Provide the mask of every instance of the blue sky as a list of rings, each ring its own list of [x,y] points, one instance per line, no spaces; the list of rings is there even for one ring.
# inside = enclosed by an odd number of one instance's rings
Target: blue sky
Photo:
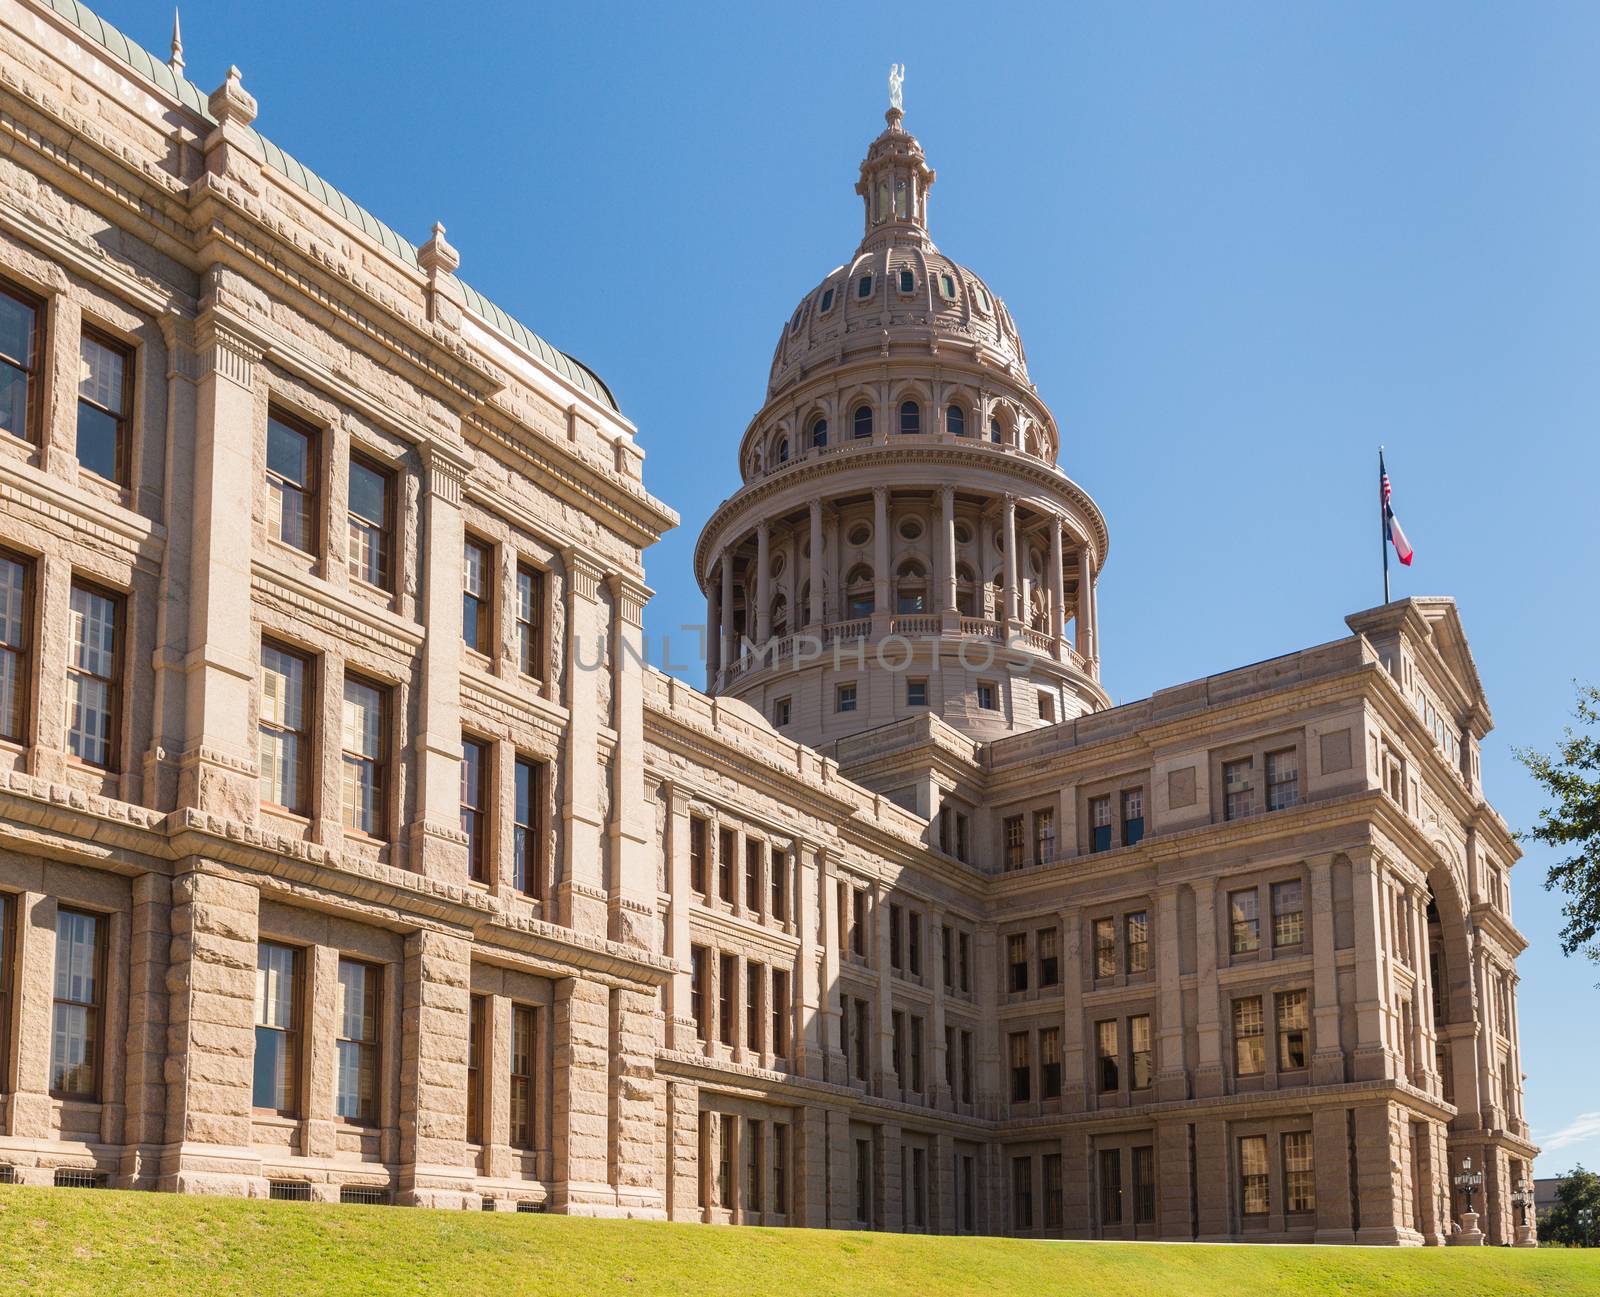
[[[208,89],[236,62],[261,105],[260,129],[415,242],[442,218],[471,283],[606,377],[642,433],[649,487],[681,512],[684,525],[647,555],[652,641],[704,616],[688,561],[699,525],[736,484],[736,441],[760,402],[777,333],[803,293],[851,252],[860,234],[855,167],[882,123],[886,65],[905,61],[907,119],[938,171],[930,215],[935,241],[1002,293],[1025,338],[1032,375],[1064,429],[1063,467],[1103,505],[1113,537],[1100,595],[1106,683],[1119,700],[1342,635],[1344,615],[1381,601],[1374,485],[1376,443],[1387,443],[1397,509],[1419,554],[1394,591],[1457,597],[1498,725],[1484,752],[1488,793],[1514,828],[1531,824],[1542,802],[1509,747],[1554,742],[1571,707],[1573,676],[1596,681],[1600,356],[1600,7],[1579,5],[989,5],[626,6],[475,3],[468,25],[434,3],[277,3],[186,8],[188,73]],[[1600,968],[1559,955],[1559,901],[1540,888],[1548,853],[1534,848],[1514,873],[1514,918],[1533,944],[1520,963],[1524,1071],[1542,1175],[1600,1159]],[[149,49],[165,53],[171,6],[151,0],[103,0],[99,12]]]

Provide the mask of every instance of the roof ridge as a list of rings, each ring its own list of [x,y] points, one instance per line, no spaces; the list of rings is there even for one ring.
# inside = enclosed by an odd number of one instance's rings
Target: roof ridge
[[[35,0],[106,50],[204,120],[215,123],[206,95],[198,86],[149,53],[78,0]],[[420,270],[415,245],[252,127],[246,128],[262,145],[267,164],[320,203],[360,229],[409,266]],[[468,295],[471,309],[493,328],[536,355],[544,363],[619,414],[621,408],[608,385],[587,365],[548,342],[479,292],[458,280]]]

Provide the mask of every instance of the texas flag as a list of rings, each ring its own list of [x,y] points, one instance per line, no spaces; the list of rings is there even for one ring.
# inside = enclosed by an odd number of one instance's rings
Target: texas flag
[[[1392,494],[1390,480],[1383,465],[1382,453],[1380,453],[1381,503],[1384,521],[1389,541],[1393,546],[1400,563],[1409,566],[1412,562],[1414,551],[1403,530],[1393,510],[1391,500]]]

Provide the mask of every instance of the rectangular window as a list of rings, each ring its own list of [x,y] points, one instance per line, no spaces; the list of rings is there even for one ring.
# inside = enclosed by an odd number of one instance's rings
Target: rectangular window
[[[536,1102],[535,1079],[536,1057],[536,1010],[530,1006],[518,1004],[512,1008],[512,1032],[509,1086],[510,1110],[510,1141],[515,1148],[530,1150],[536,1147]]]
[[[970,966],[970,955],[971,945],[970,934],[961,930],[958,934],[958,959],[959,991],[964,994],[970,994],[971,987]]]
[[[1034,860],[1036,864],[1045,864],[1053,861],[1055,854],[1055,816],[1053,808],[1044,808],[1033,812],[1033,840]]]
[[[1037,704],[1040,721],[1050,724],[1055,722],[1055,698],[1051,693],[1040,690],[1037,696]]]
[[[52,1043],[49,1088],[56,1097],[99,1100],[102,1014],[104,990],[104,920],[98,916],[62,908],[57,911]]]
[[[463,543],[463,638],[467,648],[485,655],[490,653],[491,618],[493,575],[492,551],[488,545],[468,537]]]
[[[1224,763],[1223,776],[1225,797],[1224,814],[1226,820],[1233,820],[1253,814],[1253,786],[1251,776],[1253,758]]]
[[[1231,934],[1230,950],[1236,955],[1258,951],[1260,942],[1259,934],[1258,897],[1256,888],[1230,892],[1229,903]]]
[[[1116,1020],[1108,1020],[1095,1023],[1095,1032],[1098,1088],[1101,1093],[1111,1093],[1120,1089],[1120,1070],[1118,1052],[1118,1024]]]
[[[691,1012],[696,1025],[698,1039],[704,1042],[710,1040],[709,1002],[708,997],[709,971],[709,951],[705,946],[691,946]]]
[[[1134,1219],[1136,1224],[1154,1223],[1156,1218],[1156,1200],[1155,1159],[1153,1146],[1134,1146],[1132,1150],[1132,1167]]]
[[[1111,918],[1101,918],[1094,921],[1093,935],[1095,968],[1095,978],[1115,977],[1117,971],[1116,948],[1116,929],[1115,920]]]
[[[1151,1018],[1147,1015],[1136,1015],[1128,1019],[1130,1067],[1130,1089],[1136,1091],[1149,1089],[1153,1081]]]
[[[915,912],[907,912],[907,970],[910,976],[920,978],[922,974],[922,916]]]
[[[381,968],[341,957],[338,966],[340,1008],[337,1028],[335,1114],[357,1124],[375,1124],[377,1119],[380,1019]]]
[[[775,728],[782,728],[790,724],[792,719],[792,698],[784,697],[774,701],[773,708],[772,723]]]
[[[1274,811],[1292,808],[1298,803],[1298,767],[1297,754],[1294,749],[1266,753],[1267,810]]]
[[[516,580],[516,631],[519,669],[523,675],[540,680],[544,679],[546,658],[543,635],[544,611],[544,573],[525,564],[518,564]]]
[[[1038,930],[1035,935],[1036,952],[1039,969],[1039,978],[1038,983],[1041,988],[1058,985],[1060,979],[1058,930],[1054,927]]]
[[[462,741],[463,754],[460,766],[460,824],[467,839],[469,878],[482,883],[488,879],[488,854],[487,809],[489,802],[490,749],[488,744],[465,736]]]
[[[746,961],[746,1001],[745,1044],[748,1051],[758,1054],[762,1052],[762,1018],[761,995],[764,978],[764,966],[754,961]]]
[[[393,587],[393,519],[394,507],[393,474],[365,457],[352,454],[349,461],[348,518],[348,571],[353,579],[385,591]]]
[[[88,764],[112,771],[116,765],[120,703],[122,599],[74,580],[70,598],[70,643],[68,667],[68,752]]]
[[[1302,885],[1299,879],[1272,884],[1271,899],[1273,918],[1273,947],[1299,946],[1303,941],[1303,900]]]
[[[718,1001],[718,1022],[721,1044],[731,1047],[735,1044],[737,1025],[735,1013],[735,995],[738,963],[736,955],[722,954],[719,960]]]
[[[689,824],[690,884],[693,891],[704,896],[707,890],[707,855],[709,822],[700,816],[690,815]]]
[[[734,860],[737,839],[735,831],[730,828],[722,828],[719,832],[718,846],[719,894],[721,899],[731,905],[734,899]]]
[[[971,1103],[973,1091],[974,1063],[974,1033],[965,1030],[961,1034],[961,1097],[963,1102]]]
[[[342,799],[344,827],[376,839],[385,838],[387,778],[388,695],[384,688],[348,674],[344,679],[342,721]]]
[[[998,711],[996,686],[989,682],[979,682],[976,687],[976,705],[979,710]]]
[[[720,1121],[721,1133],[718,1164],[717,1205],[730,1209],[735,1205],[732,1196],[732,1152],[734,1144],[737,1118],[729,1114],[723,1114]]]
[[[772,1164],[773,1196],[773,1210],[780,1214],[787,1214],[789,1207],[789,1161],[790,1127],[786,1124],[774,1124],[773,1131]]]
[[[787,906],[788,854],[775,845],[770,847],[768,863],[769,871],[770,915],[773,919],[781,922],[787,919]]]
[[[889,960],[891,968],[898,970],[902,968],[902,911],[898,904],[891,902],[889,906]]]
[[[1108,850],[1112,845],[1112,815],[1111,800],[1109,796],[1090,798],[1089,804],[1091,833],[1090,850],[1096,852]]]
[[[30,629],[32,606],[32,567],[22,560],[0,552],[0,738],[24,743],[31,681],[31,654]],[[9,397],[4,385],[7,380],[6,364],[0,352],[0,416]],[[9,297],[0,289],[0,347],[4,346],[5,307]]]
[[[867,893],[865,889],[857,888],[852,890],[853,909],[851,935],[851,948],[853,953],[862,958],[866,958],[867,920]]]
[[[1123,837],[1123,845],[1128,846],[1134,845],[1141,841],[1144,833],[1143,789],[1136,789],[1123,792],[1121,798]]]
[[[1013,815],[1005,818],[1003,822],[1003,865],[1006,870],[1013,870],[1022,867],[1024,860],[1024,820],[1022,815]]]
[[[1046,1100],[1060,1099],[1061,1094],[1061,1072],[1060,1027],[1046,1027],[1039,1030],[1039,1046],[1041,1075],[1040,1098]]]
[[[1100,1216],[1102,1226],[1120,1225],[1122,1217],[1121,1150],[1114,1148],[1100,1150],[1098,1155]]]
[[[33,441],[39,405],[40,302],[31,295],[6,285],[0,285],[0,431],[27,441]]]
[[[1305,990],[1280,992],[1276,997],[1276,1007],[1278,1046],[1278,1068],[1281,1073],[1306,1068],[1308,1061],[1308,998]]]
[[[1131,975],[1148,972],[1150,968],[1149,920],[1147,911],[1137,911],[1125,915],[1124,922],[1127,972]]]
[[[788,1059],[790,1051],[790,1036],[789,1027],[791,1007],[789,973],[785,970],[773,969],[771,987],[771,1051],[776,1058]]]
[[[745,857],[745,908],[750,914],[760,917],[762,887],[761,869],[765,846],[758,840],[747,837]]]
[[[297,1116],[299,1083],[302,952],[294,947],[266,941],[258,943],[252,1106],[287,1116]]]
[[[1262,999],[1258,996],[1234,999],[1232,1012],[1236,1073],[1240,1077],[1259,1075],[1264,1072],[1264,1028]]]
[[[869,1006],[865,1000],[854,1000],[856,1049],[854,1053],[856,1076],[859,1081],[865,1082],[868,1076],[869,1050]]]
[[[15,897],[0,891],[0,1080],[9,1085],[9,1058],[11,987],[15,976],[12,969],[16,941],[12,935],[13,912],[16,908]],[[0,306],[3,306],[4,294],[0,291]],[[0,314],[0,324],[4,315]]]
[[[1239,1144],[1239,1159],[1241,1182],[1241,1211],[1246,1215],[1265,1215],[1269,1210],[1268,1164],[1266,1140],[1263,1136],[1241,1137]]]
[[[1063,1225],[1063,1192],[1062,1159],[1060,1154],[1046,1154],[1042,1156],[1043,1204],[1043,1227],[1047,1230],[1059,1230]]]
[[[953,933],[949,924],[942,924],[940,930],[941,967],[944,990],[948,993],[954,991],[954,964],[952,944]]]
[[[108,480],[126,485],[129,457],[128,434],[128,413],[130,409],[131,354],[127,348],[105,336],[85,329],[80,338],[80,373],[76,435],[76,455],[80,466]]]
[[[1018,1230],[1032,1230],[1033,1223],[1032,1157],[1016,1157],[1012,1159],[1013,1225]]]
[[[269,538],[314,555],[318,548],[317,503],[317,453],[316,434],[312,429],[277,412],[268,412],[266,481],[269,503],[267,521]]]
[[[1312,1135],[1307,1131],[1286,1133],[1282,1138],[1282,1149],[1285,1184],[1285,1210],[1290,1213],[1310,1213],[1316,1210],[1315,1178],[1314,1173]]]
[[[913,1092],[922,1093],[924,1088],[923,1066],[924,1060],[924,1021],[923,1017],[912,1015],[909,1020],[910,1087]]]
[[[1008,989],[1012,994],[1027,991],[1029,983],[1026,934],[1011,934],[1007,939]]]
[[[467,1067],[467,1141],[480,1146],[483,1142],[482,1103],[483,1066],[487,1023],[487,997],[474,994],[469,999],[469,1047]]]
[[[920,708],[927,706],[927,681],[923,679],[907,679],[907,707]]]
[[[310,661],[304,656],[265,640],[261,643],[261,690],[258,728],[260,799],[265,803],[276,805],[299,814],[309,814],[311,772]]]
[[[544,838],[543,830],[544,810],[545,768],[542,762],[519,756],[514,763],[515,794],[512,861],[512,886],[517,891],[535,898],[541,897],[543,892]]]
[[[837,685],[836,694],[836,713],[852,713],[856,710],[857,696],[856,684],[852,683]]]

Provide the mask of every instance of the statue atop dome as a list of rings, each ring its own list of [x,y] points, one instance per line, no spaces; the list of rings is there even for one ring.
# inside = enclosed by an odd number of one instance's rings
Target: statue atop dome
[[[888,83],[890,106],[892,110],[903,111],[903,85],[905,77],[905,67],[903,63],[897,65],[892,63],[889,70]]]

